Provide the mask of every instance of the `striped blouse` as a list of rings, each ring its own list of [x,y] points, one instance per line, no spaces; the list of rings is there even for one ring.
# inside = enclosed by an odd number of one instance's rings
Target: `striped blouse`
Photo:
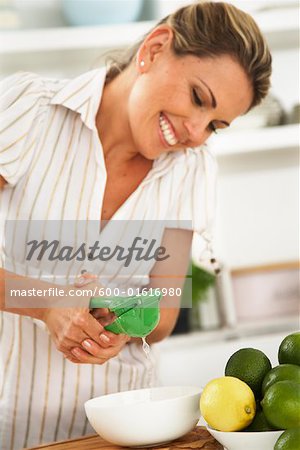
[[[4,80],[0,88],[0,173],[8,183],[0,193],[0,244],[1,266],[8,267],[23,275],[30,275],[30,269],[24,264],[19,249],[6,249],[4,236],[6,227],[14,221],[57,220],[98,221],[101,216],[101,208],[106,182],[106,171],[103,152],[95,124],[95,117],[99,106],[106,73],[105,69],[96,69],[71,80],[46,79],[31,73],[18,73]],[[83,404],[89,398],[107,393],[143,387],[154,382],[155,371],[151,370],[154,363],[154,355],[148,360],[138,345],[126,345],[120,354],[103,365],[76,365],[64,359],[62,354],[57,351],[47,331],[41,322],[27,317],[0,312],[0,449],[12,450],[36,445],[40,443],[76,437],[91,432],[84,413]],[[155,160],[152,168],[144,180],[113,216],[112,220],[172,220],[173,226],[181,227],[181,221],[189,221],[191,228],[203,238],[203,246],[209,241],[215,206],[215,189],[216,167],[215,159],[206,148],[190,149],[164,154]]]

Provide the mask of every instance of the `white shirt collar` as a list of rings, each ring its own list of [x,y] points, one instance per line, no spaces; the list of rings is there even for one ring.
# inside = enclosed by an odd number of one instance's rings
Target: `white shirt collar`
[[[71,80],[67,80],[65,84],[53,97],[50,103],[56,105],[62,105],[75,112],[79,113],[84,124],[90,129],[94,130],[96,127],[96,116],[101,99],[106,73],[105,67],[87,72]]]

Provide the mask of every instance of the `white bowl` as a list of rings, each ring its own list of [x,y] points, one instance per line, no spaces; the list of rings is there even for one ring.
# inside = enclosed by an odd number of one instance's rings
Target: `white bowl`
[[[212,436],[228,450],[273,450],[276,442],[279,437],[285,430],[274,431],[256,432],[223,432],[215,430],[209,427],[206,428]]]
[[[126,446],[148,446],[167,442],[176,439],[190,431],[196,426],[200,416],[199,402],[201,394],[201,388],[185,386],[181,387],[170,386],[129,391],[106,395],[89,400],[85,404],[85,409],[89,422],[97,433],[106,440],[114,444]]]

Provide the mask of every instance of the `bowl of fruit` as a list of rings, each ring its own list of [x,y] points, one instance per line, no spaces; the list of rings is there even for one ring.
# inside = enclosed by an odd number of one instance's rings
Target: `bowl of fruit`
[[[300,332],[287,335],[278,348],[278,364],[272,368],[269,358],[260,349],[248,348],[240,349],[231,356],[227,362],[223,376],[212,380],[204,387],[200,402],[201,414],[207,423],[207,428],[211,435],[228,450],[300,450]]]

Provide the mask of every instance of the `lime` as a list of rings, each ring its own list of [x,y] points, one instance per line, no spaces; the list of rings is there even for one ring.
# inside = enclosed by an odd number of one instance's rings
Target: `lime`
[[[300,383],[300,367],[296,365],[290,364],[283,364],[273,368],[270,372],[268,372],[263,381],[262,388],[262,392],[264,396],[267,389],[275,383],[279,381],[289,380],[294,381]]]
[[[225,369],[225,375],[238,378],[246,383],[251,389],[256,397],[260,397],[261,393],[261,387],[264,377],[272,368],[271,364],[267,356],[262,351],[252,348],[243,348],[234,353],[227,362]]]
[[[264,413],[268,422],[273,426],[279,429],[287,429],[295,427],[300,427],[300,383],[293,381],[285,380],[287,381],[280,381],[272,385],[267,391],[261,403]]]
[[[278,439],[275,445],[274,450],[299,450],[300,448],[300,428],[291,428],[293,429],[286,430]]]
[[[300,365],[300,332],[296,332],[285,337],[283,341],[281,342],[278,353],[278,359],[280,364],[291,364]]]
[[[262,410],[258,410],[260,411],[257,411],[255,416],[252,422],[251,423],[244,431],[254,432],[255,431],[270,431],[274,430],[274,427],[273,427],[268,423],[266,418]]]
[[[206,385],[201,395],[200,402],[200,406],[201,414],[209,425],[219,431],[235,431],[242,430],[250,424],[255,415],[256,407],[254,395],[248,385],[237,378],[224,376],[211,381]]]

